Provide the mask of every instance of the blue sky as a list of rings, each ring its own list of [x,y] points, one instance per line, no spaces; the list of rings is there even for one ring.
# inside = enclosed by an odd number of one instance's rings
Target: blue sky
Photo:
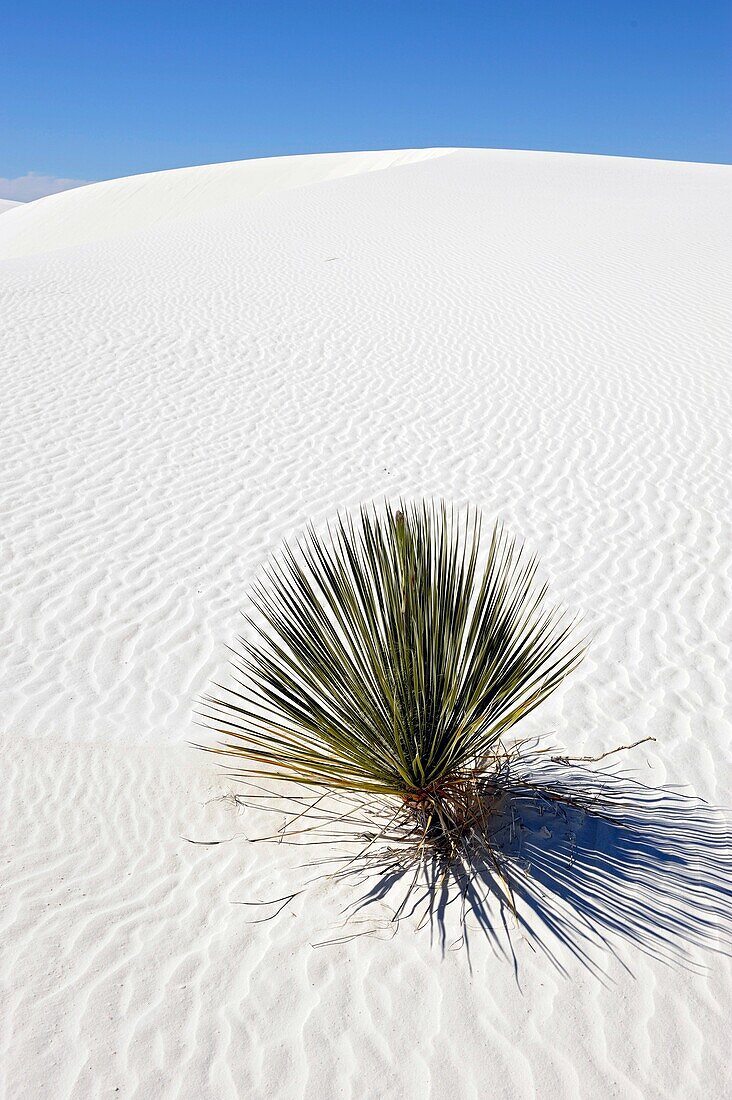
[[[569,3],[565,2],[410,2],[406,0],[221,2],[28,3],[5,6],[0,24],[0,196],[20,177],[34,179],[36,192],[56,181],[93,180],[183,165],[298,152],[447,145],[561,150],[729,163],[732,159],[731,78],[732,4],[710,2]]]

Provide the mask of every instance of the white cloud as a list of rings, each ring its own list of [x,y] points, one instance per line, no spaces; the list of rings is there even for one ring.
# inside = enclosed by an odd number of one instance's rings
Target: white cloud
[[[30,172],[25,175],[13,179],[0,177],[0,198],[25,202],[84,185],[91,181],[55,177]]]

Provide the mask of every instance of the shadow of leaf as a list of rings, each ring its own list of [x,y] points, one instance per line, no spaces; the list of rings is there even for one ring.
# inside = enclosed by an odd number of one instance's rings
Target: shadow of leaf
[[[659,960],[699,968],[696,950],[728,953],[732,936],[732,831],[726,813],[670,788],[653,789],[622,775],[602,774],[602,800],[584,809],[575,806],[589,782],[597,789],[598,776],[585,769],[545,769],[531,779],[540,789],[511,791],[509,811],[521,825],[503,847],[524,929],[560,966],[558,945],[595,970],[591,948],[600,946],[616,954],[615,945],[623,940]],[[542,796],[542,789],[551,792],[549,799]]]
[[[518,971],[514,932],[564,974],[573,958],[604,982],[609,952],[630,971],[623,944],[656,959],[696,971],[705,970],[710,953],[732,954],[732,830],[729,813],[670,787],[652,788],[617,770],[580,767],[560,757],[549,758],[544,751],[519,755],[521,774],[505,773],[497,800],[495,779],[486,779],[485,797],[491,817],[473,831],[465,858],[449,861],[415,841],[414,818],[392,801],[334,792],[291,795],[260,788],[261,794],[236,797],[237,804],[275,813],[280,823],[274,834],[256,839],[321,850],[306,866],[319,869],[310,883],[325,878],[345,883],[350,894],[342,913],[342,933],[312,946],[345,942],[368,932],[352,932],[350,925],[372,922],[373,932],[395,932],[405,920],[425,928],[443,952],[464,947],[470,960],[472,936],[476,931],[486,936],[495,952],[511,960]],[[273,905],[272,919],[282,909],[279,898],[270,902],[246,901],[239,904],[263,906]],[[292,897],[306,892],[307,883]]]
[[[445,876],[445,866],[436,859],[426,862],[416,882],[408,865],[401,866],[394,850],[372,856],[367,868],[355,860],[346,873],[348,877],[362,875],[367,887],[349,909],[355,913],[392,894],[398,882],[408,885],[398,920],[418,915],[422,924],[428,923],[442,946],[469,946],[470,925],[486,934],[502,954],[511,955],[509,923],[517,924],[524,939],[547,956],[561,972],[566,973],[567,954],[602,978],[608,950],[630,969],[617,950],[622,942],[666,963],[702,970],[704,953],[729,953],[732,940],[732,828],[725,812],[671,788],[652,789],[625,775],[542,763],[509,785],[500,818],[492,831],[491,858],[475,859],[468,870]],[[460,935],[451,942],[450,909],[460,910]]]

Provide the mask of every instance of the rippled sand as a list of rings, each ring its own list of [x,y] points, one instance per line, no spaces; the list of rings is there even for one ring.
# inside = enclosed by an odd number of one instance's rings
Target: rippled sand
[[[310,945],[338,934],[344,889],[321,882],[268,923],[251,925],[252,911],[235,903],[281,896],[301,885],[303,850],[245,843],[264,824],[221,798],[230,788],[207,759],[191,750],[193,698],[222,674],[247,585],[267,553],[309,520],[381,495],[441,495],[499,516],[537,551],[556,597],[586,614],[596,639],[583,667],[526,725],[579,754],[654,736],[631,760],[648,784],[682,784],[714,806],[731,807],[729,672],[730,167],[571,155],[473,150],[429,150],[289,158],[182,170],[93,185],[5,211],[0,218],[0,723],[4,769],[0,791],[2,991],[0,1081],[8,1097],[482,1097],[693,1098],[725,1095],[732,970],[713,928],[683,966],[643,950],[643,931],[629,926],[593,949],[594,973],[559,936],[548,957],[514,936],[517,967],[488,939],[473,936],[470,960],[407,928],[321,949]],[[191,845],[181,837],[234,840],[217,846]],[[617,883],[623,864],[603,871]]]

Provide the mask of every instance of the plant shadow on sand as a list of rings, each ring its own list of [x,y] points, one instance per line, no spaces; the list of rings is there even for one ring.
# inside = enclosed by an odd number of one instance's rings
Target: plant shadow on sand
[[[521,773],[505,780],[499,801],[490,790],[491,814],[488,832],[465,860],[448,863],[434,852],[415,863],[414,839],[405,833],[392,805],[365,802],[338,795],[331,805],[322,793],[311,798],[264,795],[265,803],[236,795],[236,802],[285,815],[284,823],[272,839],[297,845],[323,845],[326,851],[306,864],[319,871],[309,884],[324,877],[346,880],[357,896],[344,907],[342,933],[315,946],[342,943],[358,936],[394,931],[404,922],[428,932],[443,951],[464,950],[470,960],[472,936],[484,933],[498,953],[510,958],[517,973],[516,940],[544,954],[561,973],[567,974],[567,953],[604,982],[608,951],[631,971],[618,949],[623,942],[656,959],[697,971],[705,969],[701,953],[729,953],[732,940],[731,829],[728,814],[671,787],[651,788],[624,772],[573,765],[562,756],[527,755]],[[265,905],[263,920],[271,919],[307,886],[285,898],[249,904]],[[384,911],[391,910],[388,919],[373,919],[374,910]],[[363,921],[368,925],[366,932],[354,930]]]

